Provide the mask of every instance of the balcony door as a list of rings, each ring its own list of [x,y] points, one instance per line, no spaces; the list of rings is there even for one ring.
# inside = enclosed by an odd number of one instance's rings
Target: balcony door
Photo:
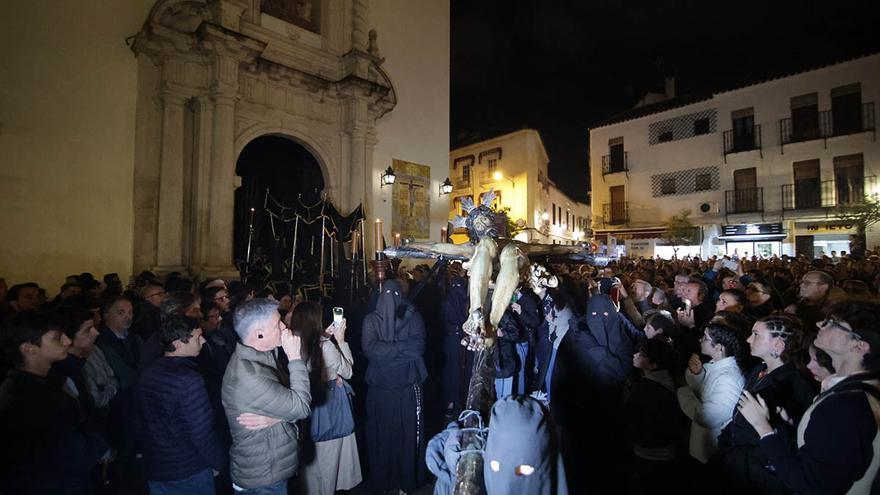
[[[623,137],[609,140],[609,172],[620,172],[625,170],[625,158]]]
[[[802,141],[819,137],[818,102],[818,97],[817,93],[812,93],[796,97],[791,99],[791,135],[792,141]]]
[[[862,126],[861,107],[862,107],[861,96],[861,90],[859,82],[842,87],[831,89],[833,134],[840,135],[852,134],[860,131]]]
[[[821,186],[820,175],[820,160],[816,159],[798,162],[793,163],[794,180],[795,208],[799,209],[816,208],[821,206],[821,197],[820,190]]]
[[[751,168],[734,170],[734,207],[736,212],[750,212],[758,210],[757,181],[756,176],[756,168]]]
[[[736,152],[750,150],[756,148],[755,143],[755,131],[753,109],[749,108],[732,112],[733,146],[733,151]]]
[[[865,185],[863,155],[860,153],[858,154],[834,157],[835,188],[837,196],[837,204],[849,204],[861,202],[864,198],[865,194]]]
[[[614,186],[610,187],[611,209],[611,223],[616,224],[626,222],[625,186],[622,185],[618,186]]]

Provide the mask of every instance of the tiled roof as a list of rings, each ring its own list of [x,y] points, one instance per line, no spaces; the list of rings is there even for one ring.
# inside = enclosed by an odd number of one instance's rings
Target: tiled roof
[[[880,53],[876,51],[868,53],[847,57],[823,64],[798,70],[763,76],[744,81],[733,86],[720,89],[709,93],[693,94],[684,95],[641,107],[634,108],[617,114],[606,120],[595,125],[590,129],[595,129],[622,122],[635,119],[708,100],[719,94],[733,91],[809,72],[863,58],[869,57]]]

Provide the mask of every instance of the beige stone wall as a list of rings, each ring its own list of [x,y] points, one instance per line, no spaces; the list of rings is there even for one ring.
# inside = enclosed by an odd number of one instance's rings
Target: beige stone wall
[[[392,112],[377,121],[377,142],[373,156],[373,213],[368,225],[378,217],[384,220],[386,243],[391,244],[391,187],[379,188],[380,175],[394,158],[431,166],[430,202],[430,240],[439,241],[441,227],[445,227],[449,209],[449,196],[438,197],[439,184],[448,176],[449,142],[449,115],[450,9],[448,0],[375,0],[370,2],[369,28],[377,30],[380,55],[386,59],[382,67],[391,78],[398,95],[398,103]]]
[[[0,160],[0,275],[10,284],[28,280],[37,281],[53,295],[68,274],[91,271],[98,275],[117,271],[124,280],[130,275],[132,260],[132,170],[137,82],[136,60],[123,40],[138,31],[154,0],[116,0],[105,1],[0,2]]]

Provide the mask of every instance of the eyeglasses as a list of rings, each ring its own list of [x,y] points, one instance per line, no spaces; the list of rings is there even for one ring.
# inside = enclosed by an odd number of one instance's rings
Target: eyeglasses
[[[833,317],[830,316],[819,322],[819,327],[822,328],[830,325],[836,327],[842,331],[849,334],[855,340],[862,340],[862,337],[857,333],[847,326],[845,322],[842,322]]]

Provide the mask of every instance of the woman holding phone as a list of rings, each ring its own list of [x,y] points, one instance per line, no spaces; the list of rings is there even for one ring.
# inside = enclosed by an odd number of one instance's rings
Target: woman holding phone
[[[353,357],[346,339],[346,320],[342,317],[341,308],[334,308],[334,322],[324,330],[322,326],[322,307],[316,303],[307,301],[299,304],[292,310],[291,327],[301,336],[303,353],[309,364],[313,395],[312,422],[318,421],[317,415],[321,414],[322,418],[339,418],[345,411],[318,411],[322,404],[329,408],[349,408],[347,415],[351,416],[350,401],[332,401],[333,394],[342,390],[350,390],[345,380],[352,377]],[[311,462],[304,462],[301,468],[303,483],[303,493],[309,495],[332,495],[338,490],[350,490],[359,484],[362,478],[355,434],[345,428],[345,432],[322,434],[322,438],[314,438],[315,455]],[[315,424],[311,424],[312,434],[316,433]],[[338,437],[324,440],[323,436]],[[340,430],[337,425],[329,430]]]

